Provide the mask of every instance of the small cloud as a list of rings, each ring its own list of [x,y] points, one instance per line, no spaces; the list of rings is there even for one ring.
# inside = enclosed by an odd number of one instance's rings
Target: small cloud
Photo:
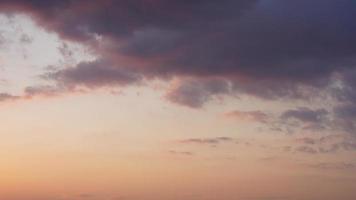
[[[281,119],[286,119],[286,120],[290,119],[294,119],[302,122],[309,123],[319,123],[323,122],[328,114],[328,113],[329,112],[324,109],[317,109],[313,110],[309,108],[303,107],[301,107],[299,108],[285,111],[281,116]]]
[[[231,111],[224,114],[226,117],[235,119],[239,120],[248,121],[254,122],[267,123],[269,116],[265,113],[261,111],[245,111],[233,110],[235,111]]]
[[[0,102],[9,101],[11,101],[16,100],[20,98],[19,96],[15,96],[7,93],[0,93]]]
[[[181,79],[173,84],[171,88],[167,93],[165,97],[168,100],[173,103],[185,106],[192,108],[201,108],[204,104],[213,99],[229,92],[229,85],[228,81],[221,79]]]
[[[295,140],[299,143],[310,145],[315,145],[317,142],[317,140],[312,138],[304,137],[306,138],[299,138]]]
[[[352,169],[356,169],[356,165],[354,163],[338,162],[332,163],[334,162],[320,162],[322,163],[313,164],[309,164],[306,166],[313,168],[325,170],[343,170]]]
[[[26,87],[24,91],[25,94],[24,95],[25,98],[31,98],[35,96],[44,96],[48,97],[55,96],[63,92],[64,89],[58,88],[60,87],[45,85],[41,85],[39,86],[34,86]]]
[[[179,155],[192,156],[195,154],[193,152],[187,151],[182,151],[170,150],[169,152],[170,154]]]
[[[113,65],[110,61],[104,60],[96,60],[89,62],[81,62],[76,66],[71,68],[67,68],[53,72],[45,73],[47,74],[42,75],[42,78],[49,80],[55,81],[58,85],[63,85],[66,87],[74,88],[82,86],[88,88],[97,88],[109,86],[125,86],[131,84],[137,84],[142,81],[142,76],[131,71]]]
[[[235,139],[228,137],[217,137],[213,138],[191,138],[177,141],[179,142],[177,143],[186,144],[205,144],[216,145],[222,143],[231,142]]]
[[[309,146],[300,146],[298,147],[297,147],[293,150],[296,152],[311,154],[316,154],[319,152],[313,148]]]

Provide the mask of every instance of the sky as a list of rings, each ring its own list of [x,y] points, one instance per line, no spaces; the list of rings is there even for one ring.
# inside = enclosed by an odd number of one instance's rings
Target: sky
[[[356,36],[356,0],[301,0],[295,1],[273,0],[24,0],[0,0],[0,199],[13,200],[336,200],[356,200]]]

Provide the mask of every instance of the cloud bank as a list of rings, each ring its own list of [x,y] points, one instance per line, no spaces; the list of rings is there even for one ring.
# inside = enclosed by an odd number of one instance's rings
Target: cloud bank
[[[286,112],[283,117],[315,123],[319,123],[328,112],[332,112],[338,118],[332,122],[350,132],[355,130],[356,90],[356,83],[354,79],[356,62],[356,26],[354,22],[356,15],[356,3],[352,0],[317,0],[313,1],[303,0],[294,2],[279,0],[274,1],[262,0],[196,0],[192,1],[170,0],[107,0],[103,1],[67,0],[2,0],[0,4],[0,11],[4,13],[21,13],[29,15],[41,26],[49,31],[56,32],[62,39],[78,42],[90,47],[97,56],[97,61],[82,62],[75,66],[43,74],[46,80],[52,81],[59,91],[73,91],[81,86],[91,90],[102,87],[120,87],[139,84],[144,80],[158,79],[163,80],[177,80],[164,97],[171,102],[193,108],[200,108],[210,101],[225,95],[237,96],[246,95],[267,100],[301,99],[306,100],[325,95],[333,101],[332,111],[321,110],[313,111],[305,109]],[[42,93],[38,88],[26,91],[32,93]],[[256,114],[249,114],[250,118],[257,118]],[[9,98],[4,95],[1,99]]]

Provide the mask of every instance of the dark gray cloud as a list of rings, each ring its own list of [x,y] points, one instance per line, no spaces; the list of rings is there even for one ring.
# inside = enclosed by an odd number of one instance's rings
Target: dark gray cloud
[[[318,109],[305,107],[296,107],[298,108],[290,109],[286,110],[279,114],[270,115],[269,118],[268,124],[266,124],[270,130],[274,131],[291,133],[306,132],[322,132],[336,129],[332,125],[334,120],[333,113],[323,108]]]
[[[229,89],[229,85],[227,81],[217,79],[205,80],[206,79],[200,80],[191,79],[187,80],[182,80],[171,88],[166,95],[166,99],[167,99],[174,103],[196,108],[202,107],[205,102],[217,97],[220,95],[228,93]]]
[[[356,132],[356,106],[355,102],[351,102],[353,103],[348,103],[337,106],[334,109],[334,111],[336,119],[333,124],[335,127],[347,132],[354,133]]]
[[[75,68],[68,68],[54,72],[49,72],[44,76],[48,79],[56,80],[58,84],[68,87],[85,86],[89,88],[93,88],[107,86],[116,86],[118,85],[123,86],[131,84],[136,84],[142,80],[142,76],[126,69],[122,68],[113,67],[112,64],[103,60],[97,60],[90,62],[82,62],[78,64]]]
[[[222,94],[245,94],[267,99],[294,98],[307,98],[311,95],[318,95],[314,91],[327,89],[335,83],[334,75],[338,73],[337,80],[343,82],[343,87],[330,91],[338,101],[354,103],[356,84],[349,72],[354,70],[356,62],[356,26],[354,22],[356,15],[356,3],[352,0],[319,0],[311,1],[307,0],[291,1],[277,0],[273,1],[265,0],[196,0],[192,1],[178,0],[167,1],[129,0],[88,1],[82,0],[2,0],[0,4],[0,10],[4,12],[20,12],[29,14],[44,28],[58,33],[62,38],[82,42],[91,46],[102,59],[88,63],[80,63],[78,66],[60,71],[50,76],[61,84],[74,86],[78,85],[93,88],[117,85],[135,84],[143,78],[190,77],[194,79],[181,84],[167,94],[167,99],[173,102],[195,108],[199,108],[209,101]],[[305,112],[292,114],[300,120],[318,121],[318,116]],[[102,36],[110,45],[102,45],[96,36]],[[344,120],[338,123],[348,123]],[[220,81],[216,82],[217,76]]]
[[[184,1],[174,0],[170,1],[158,0],[153,1],[143,0],[109,0],[104,2],[97,0],[90,1],[82,0],[66,0],[62,1],[56,0],[52,1],[40,0],[5,0],[1,2],[3,8],[30,13],[35,16],[37,20],[47,28],[58,31],[64,37],[79,40],[84,40],[91,39],[93,33],[109,36],[116,38],[127,38],[133,35],[133,33],[139,30],[144,30],[148,28],[155,28],[163,30],[174,30],[186,32],[196,28],[202,28],[207,29],[212,24],[217,23],[222,19],[229,19],[237,16],[248,7],[253,5],[257,1],[243,0],[223,0],[218,2],[213,0],[203,1],[199,0],[189,1]],[[57,24],[51,24],[54,20]]]
[[[313,110],[309,108],[303,107],[301,107],[297,109],[289,110],[285,111],[281,116],[282,119],[294,119],[299,120],[303,122],[318,123],[320,123],[325,120],[326,116],[328,113],[329,112],[324,109],[319,109]]]

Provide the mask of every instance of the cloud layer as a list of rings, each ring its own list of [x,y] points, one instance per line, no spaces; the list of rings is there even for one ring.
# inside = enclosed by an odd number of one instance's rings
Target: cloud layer
[[[32,17],[36,22],[47,30],[56,32],[64,39],[78,42],[88,46],[97,54],[97,60],[79,63],[75,66],[44,74],[45,79],[52,81],[63,90],[71,91],[78,87],[94,88],[123,86],[138,84],[144,80],[158,79],[169,80],[174,77],[176,81],[166,95],[166,99],[174,103],[195,108],[203,107],[207,102],[225,95],[247,95],[269,100],[284,99],[308,99],[325,94],[336,102],[334,110],[341,120],[337,123],[344,123],[346,128],[350,130],[354,129],[353,119],[355,114],[350,111],[355,110],[356,84],[354,80],[356,57],[356,26],[354,22],[356,15],[356,6],[354,0],[318,0],[314,1],[302,0],[297,2],[257,0],[188,1],[140,0],[97,1],[71,0],[52,1],[38,0],[5,0],[0,2],[0,11],[10,13],[25,13]],[[314,114],[304,110],[286,113],[284,117],[317,122],[326,111]]]

